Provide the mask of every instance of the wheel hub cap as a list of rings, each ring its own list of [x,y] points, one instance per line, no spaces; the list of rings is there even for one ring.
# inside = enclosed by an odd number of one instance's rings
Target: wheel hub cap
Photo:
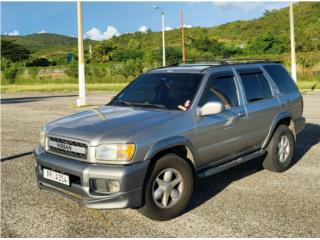
[[[285,135],[284,135],[280,137],[278,144],[278,152],[277,156],[279,161],[282,163],[284,163],[287,159],[289,155],[290,151],[290,146],[288,137]]]
[[[155,179],[153,184],[152,191],[152,195],[153,199],[157,206],[161,207],[162,208],[169,208],[176,204],[179,200],[181,197],[183,189],[183,180],[181,175],[177,170],[172,168],[168,168],[160,172]]]

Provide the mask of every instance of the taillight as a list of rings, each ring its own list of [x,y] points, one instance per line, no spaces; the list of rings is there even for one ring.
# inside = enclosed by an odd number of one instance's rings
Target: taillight
[[[302,111],[303,113],[304,104],[303,97],[301,95],[301,105]]]

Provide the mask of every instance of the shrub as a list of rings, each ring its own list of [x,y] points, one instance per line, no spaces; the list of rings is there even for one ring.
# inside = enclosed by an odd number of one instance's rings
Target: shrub
[[[40,69],[36,67],[32,67],[28,69],[30,75],[33,81],[34,80],[35,80],[38,74],[39,70]]]
[[[66,68],[65,73],[69,76],[73,78],[77,78],[78,76],[78,66],[76,61],[71,62],[73,63],[68,64],[67,69]]]
[[[26,63],[26,66],[29,67],[44,67],[52,65],[56,65],[56,63],[51,61],[46,58],[36,58],[31,61]]]
[[[6,67],[3,72],[4,75],[7,81],[11,84],[15,83],[16,79],[17,76],[20,70],[21,69],[20,64],[16,63],[11,63],[10,66]]]

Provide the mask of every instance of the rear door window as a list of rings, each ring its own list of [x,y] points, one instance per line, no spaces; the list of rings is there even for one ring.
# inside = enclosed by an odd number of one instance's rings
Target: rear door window
[[[246,98],[248,103],[249,103],[266,99],[272,98],[272,94],[271,89],[269,83],[262,73],[259,69],[240,69],[242,70],[238,70],[238,71],[240,75],[245,92]]]
[[[281,93],[290,93],[298,91],[296,86],[295,84],[291,78],[288,73],[282,66],[278,65],[264,65],[263,67],[268,73],[272,78],[278,87]]]

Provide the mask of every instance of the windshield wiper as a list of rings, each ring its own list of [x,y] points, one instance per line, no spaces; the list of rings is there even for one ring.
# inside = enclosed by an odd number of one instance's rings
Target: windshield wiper
[[[156,104],[152,104],[148,102],[142,103],[137,103],[125,101],[119,100],[115,100],[110,103],[110,105],[115,104],[120,104],[125,106],[129,106],[133,107],[131,106],[143,107],[156,108],[168,110],[167,109],[165,105]]]
[[[115,104],[113,103],[117,104],[120,104],[126,106],[133,106],[133,103],[131,102],[119,100],[114,100],[116,101],[113,101],[109,104]]]
[[[137,106],[145,107],[156,108],[167,110],[168,108],[167,109],[165,105],[158,104],[154,104],[147,102],[143,103],[132,103],[132,105]]]

